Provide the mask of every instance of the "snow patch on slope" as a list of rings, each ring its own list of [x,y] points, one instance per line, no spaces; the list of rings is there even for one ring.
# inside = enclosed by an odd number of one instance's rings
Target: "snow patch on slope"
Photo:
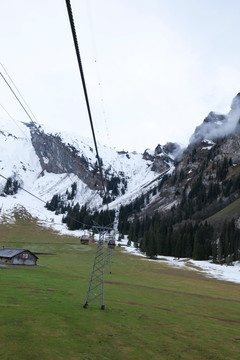
[[[97,191],[93,191],[74,174],[54,174],[43,171],[38,157],[32,144],[29,124],[15,123],[12,121],[4,121],[0,119],[0,176],[0,194],[2,193],[0,200],[1,215],[5,213],[11,214],[21,205],[31,214],[48,223],[53,217],[60,224],[60,215],[56,219],[53,213],[49,211],[44,207],[46,202],[51,200],[54,194],[58,194],[62,195],[66,194],[66,190],[71,191],[71,186],[75,181],[77,184],[77,192],[74,198],[74,205],[78,202],[80,206],[87,204],[88,208],[100,210],[105,207],[102,204],[102,199]],[[103,168],[110,180],[112,176],[118,176],[122,181],[121,188],[127,183],[125,190],[125,195],[116,199],[116,201],[110,204],[111,208],[118,207],[122,201],[126,204],[148,190],[147,187],[158,179],[160,174],[151,170],[152,161],[143,159],[142,154],[121,152],[115,150],[98,144],[98,148],[100,156],[103,161]],[[77,152],[80,157],[84,157],[92,170],[97,162],[93,141],[76,134],[58,133],[52,129],[40,126],[38,130],[43,131],[49,135],[57,136],[61,138],[62,142],[72,150]],[[9,177],[20,182],[22,188],[26,190],[19,189],[17,194],[13,196],[5,196],[3,192],[6,182]],[[29,192],[36,196],[30,196]],[[44,158],[46,164],[48,159]]]
[[[182,268],[186,270],[198,271],[208,278],[214,278],[220,280],[228,281],[240,284],[240,262],[238,261],[233,263],[233,267],[225,264],[221,265],[215,264],[210,261],[200,261],[189,259],[177,258],[166,256],[162,256],[160,255],[156,257],[156,260],[150,259],[144,254],[140,252],[140,250],[132,246],[127,246],[127,238],[126,238],[119,243],[124,249],[127,253],[141,257],[148,261],[153,261],[157,263],[161,263],[163,262],[171,266],[178,268]]]

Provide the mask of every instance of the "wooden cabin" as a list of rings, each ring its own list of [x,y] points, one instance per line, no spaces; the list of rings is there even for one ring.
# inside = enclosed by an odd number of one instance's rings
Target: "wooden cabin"
[[[35,254],[30,251],[26,249],[3,248],[2,248],[0,251],[0,262],[1,264],[22,265],[30,265],[32,266],[37,264],[37,260],[38,258]]]

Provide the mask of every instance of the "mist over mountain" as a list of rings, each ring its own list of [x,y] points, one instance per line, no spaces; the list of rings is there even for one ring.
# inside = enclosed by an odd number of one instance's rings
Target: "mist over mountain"
[[[240,92],[234,98],[231,105],[231,110],[225,115],[216,113],[212,111],[210,112],[201,125],[196,128],[194,133],[190,139],[190,144],[196,143],[205,139],[208,140],[214,140],[222,137],[227,136],[233,133],[239,132],[240,108]]]

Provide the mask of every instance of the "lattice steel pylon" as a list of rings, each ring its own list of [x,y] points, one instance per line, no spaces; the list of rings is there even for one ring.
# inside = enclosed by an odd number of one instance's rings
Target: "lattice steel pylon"
[[[107,253],[107,254],[105,262],[106,266],[108,263],[109,267],[109,272],[111,275],[111,266],[113,254],[113,250],[112,248],[108,248]]]
[[[98,230],[99,234],[99,239],[93,266],[90,280],[87,294],[85,303],[82,307],[87,308],[88,304],[94,300],[97,300],[101,305],[101,310],[105,310],[104,299],[104,265],[105,261],[104,256],[104,237],[106,232],[113,229],[109,227],[96,226],[92,227]]]
[[[108,237],[108,241],[107,248],[108,246],[107,253],[105,260],[105,264],[107,265],[108,263],[109,267],[109,271],[111,275],[111,267],[113,255],[116,244],[115,239],[115,234],[114,232]]]

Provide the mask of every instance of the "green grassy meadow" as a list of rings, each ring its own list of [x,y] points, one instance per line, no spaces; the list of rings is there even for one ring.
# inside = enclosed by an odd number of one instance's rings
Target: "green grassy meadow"
[[[68,236],[60,236],[50,230],[41,228],[33,221],[18,219],[15,225],[0,225],[1,235],[0,246],[22,248],[26,248],[34,252],[51,253],[55,255],[39,255],[38,266],[34,267],[14,266],[0,268],[0,284],[1,288],[0,307],[0,360],[31,360],[111,360],[136,359],[140,360],[179,359],[199,360],[212,359],[240,359],[240,285],[206,278],[196,272],[172,268],[163,263],[150,262],[138,257],[126,254],[119,248],[115,249],[111,275],[105,267],[105,310],[100,310],[100,305],[96,302],[90,303],[88,309],[83,309],[97,244],[87,246],[79,245],[79,239]]]
[[[230,222],[233,218],[238,219],[240,215],[240,199],[237,199],[227,206],[210,217],[206,219],[209,222],[214,226],[217,228],[221,229],[222,226],[225,221],[228,222]]]

